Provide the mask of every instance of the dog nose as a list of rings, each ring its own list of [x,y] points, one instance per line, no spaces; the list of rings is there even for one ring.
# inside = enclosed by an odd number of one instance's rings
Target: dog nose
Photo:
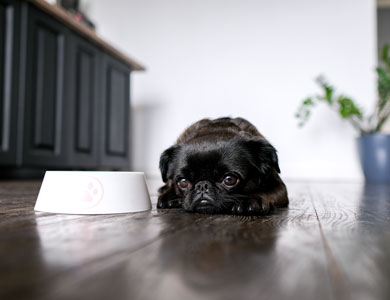
[[[207,181],[202,181],[198,182],[195,186],[195,189],[199,192],[209,192],[210,183]]]

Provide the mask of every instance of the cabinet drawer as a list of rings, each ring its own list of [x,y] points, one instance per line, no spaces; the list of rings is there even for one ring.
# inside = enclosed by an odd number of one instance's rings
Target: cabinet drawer
[[[72,35],[70,42],[70,54],[69,69],[66,92],[67,106],[66,110],[67,144],[68,164],[76,166],[80,168],[98,167],[99,127],[99,108],[101,104],[99,89],[99,63],[102,55],[98,49],[83,39]]]
[[[107,55],[104,55],[102,69],[102,83],[101,88],[102,102],[100,134],[101,138],[101,148],[100,158],[103,166],[110,166],[127,169],[129,168],[129,126],[130,104],[130,69],[125,66],[115,59]]]
[[[65,133],[64,118],[64,98],[66,49],[68,41],[68,33],[65,27],[49,16],[44,14],[36,9],[32,6],[28,6],[27,47],[26,81],[24,119],[24,130],[23,163],[28,166],[61,166],[65,165],[65,145],[64,137]]]

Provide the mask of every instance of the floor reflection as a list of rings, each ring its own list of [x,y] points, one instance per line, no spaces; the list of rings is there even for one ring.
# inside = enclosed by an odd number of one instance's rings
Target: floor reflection
[[[143,242],[159,234],[159,230],[150,230],[154,228],[149,226],[152,220],[151,212],[140,212],[142,213],[124,214],[98,215],[64,215],[58,214],[45,218],[37,218],[37,226],[43,255],[46,263],[53,265],[65,267],[70,267],[79,266],[85,263],[104,257],[113,253],[120,252]]]
[[[280,226],[273,215],[257,218],[245,218],[234,216],[222,216],[192,215],[182,212],[183,216],[187,218],[193,218],[193,224],[171,236],[162,240],[158,250],[158,267],[154,266],[156,274],[160,274],[161,278],[155,281],[160,284],[153,288],[159,290],[159,298],[172,299],[169,291],[175,289],[175,296],[179,299],[181,294],[187,298],[208,297],[218,296],[217,298],[225,297],[239,299],[239,295],[246,286],[254,291],[246,290],[246,295],[258,292],[257,283],[262,277],[267,275],[261,271],[269,269],[270,255],[274,248]],[[161,216],[163,228],[173,228],[179,225],[181,216],[174,218],[169,214]],[[278,220],[283,219],[282,215],[288,212],[284,211],[278,214]]]
[[[365,184],[363,188],[362,193],[360,199],[358,220],[359,220],[361,224],[366,224],[377,225],[380,223],[387,223],[387,227],[390,217],[390,185],[386,184]]]
[[[2,258],[0,261],[0,299],[41,299],[46,284],[44,275],[47,270],[47,266],[45,263],[40,246],[39,237],[36,226],[36,222],[34,218],[27,217],[24,225],[26,228],[22,231],[16,225],[5,232],[0,232],[0,254]]]

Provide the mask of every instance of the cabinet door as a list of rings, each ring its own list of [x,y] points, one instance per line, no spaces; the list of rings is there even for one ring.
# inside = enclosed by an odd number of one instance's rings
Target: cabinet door
[[[19,50],[19,41],[17,37],[19,36],[19,15],[20,17],[19,4],[17,1],[2,1],[0,3],[0,163],[3,165],[16,165],[17,119],[17,83],[17,72],[18,66],[17,62]]]
[[[23,165],[27,166],[50,167],[60,167],[65,165],[64,116],[64,96],[65,60],[65,46],[67,42],[67,33],[66,28],[49,16],[37,10],[32,6],[28,6],[27,43],[26,87],[25,92],[24,126]]]
[[[116,168],[126,170],[130,169],[129,162],[129,131],[130,97],[130,69],[119,61],[107,55],[104,55],[102,69],[102,91],[101,122],[100,133],[101,137],[100,156],[100,164],[104,167]]]
[[[73,36],[70,39],[70,56],[69,73],[66,92],[66,100],[67,106],[66,111],[67,143],[68,165],[80,168],[96,168],[98,161],[98,140],[99,134],[98,121],[99,105],[100,103],[98,90],[99,86],[98,79],[99,74],[98,69],[98,65],[101,54],[96,47],[83,39]]]

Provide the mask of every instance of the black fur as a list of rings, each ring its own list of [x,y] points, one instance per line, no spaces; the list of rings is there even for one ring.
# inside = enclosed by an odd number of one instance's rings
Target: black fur
[[[256,215],[267,214],[273,207],[284,207],[288,205],[287,189],[278,174],[280,172],[276,150],[257,130],[254,126],[244,119],[221,118],[214,120],[202,120],[189,127],[179,138],[176,144],[163,152],[160,159],[160,169],[165,185],[159,189],[158,208],[166,208],[183,207],[186,211],[202,213],[230,213],[244,215]],[[230,176],[230,180],[237,178],[237,183],[231,186],[224,183],[225,176]],[[180,188],[178,182],[185,179],[188,184],[187,188]]]

